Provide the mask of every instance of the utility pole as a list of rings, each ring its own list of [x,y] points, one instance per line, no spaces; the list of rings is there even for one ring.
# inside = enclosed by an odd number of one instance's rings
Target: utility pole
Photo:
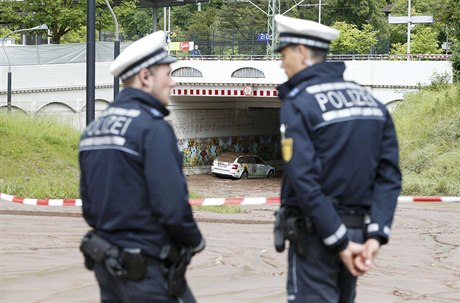
[[[411,17],[411,0],[408,0],[408,13],[407,30],[407,54],[410,54],[410,45],[411,41],[410,37],[411,33],[411,24],[412,26]]]
[[[322,24],[321,23],[321,18],[322,6],[322,2],[323,1],[319,0],[319,6],[318,19],[318,23]]]
[[[267,33],[271,39],[267,43],[267,56],[272,56],[273,59],[274,54],[275,44],[277,32],[276,31],[275,18],[274,20],[275,15],[279,14],[280,10],[280,0],[269,0],[268,3],[268,12],[267,17],[268,15],[267,28]]]
[[[87,23],[86,60],[87,58],[86,67],[86,125],[90,124],[94,120],[95,116],[95,19],[96,9],[95,0],[87,0]]]

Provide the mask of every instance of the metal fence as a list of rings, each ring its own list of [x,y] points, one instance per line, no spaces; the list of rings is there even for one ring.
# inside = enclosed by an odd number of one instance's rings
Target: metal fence
[[[52,45],[54,44],[6,46],[0,50],[0,66],[34,65],[43,64],[53,64],[82,63],[86,62],[86,43],[80,43],[78,44],[72,44]],[[334,61],[371,60],[412,60],[416,61],[427,60],[439,60],[441,61],[450,60],[451,55],[425,54],[402,54],[398,55],[380,54],[361,55],[339,54],[330,54],[327,60]],[[179,52],[170,54],[180,60],[280,60],[280,56],[276,54],[272,56],[247,54],[224,54],[204,55],[200,57],[191,57],[189,52]],[[113,43],[109,42],[96,42],[96,62],[109,62],[113,60]],[[121,48],[122,50],[127,47],[130,43],[122,43]]]

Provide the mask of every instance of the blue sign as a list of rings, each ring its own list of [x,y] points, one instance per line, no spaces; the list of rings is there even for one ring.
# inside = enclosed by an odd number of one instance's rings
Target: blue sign
[[[267,33],[258,33],[257,37],[257,41],[263,42],[267,42],[271,40],[271,38],[269,34]]]

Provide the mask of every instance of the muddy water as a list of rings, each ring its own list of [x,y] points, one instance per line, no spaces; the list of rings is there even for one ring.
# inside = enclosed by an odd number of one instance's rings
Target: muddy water
[[[98,302],[98,289],[92,273],[83,268],[82,257],[78,249],[79,240],[87,229],[78,207],[26,206],[0,200],[0,302],[49,303],[75,303]],[[391,243],[383,248],[372,271],[359,280],[357,303],[385,302],[460,302],[460,204],[430,203],[410,203],[398,205]],[[201,229],[207,240],[207,249],[194,258],[187,274],[189,283],[199,302],[204,303],[266,303],[285,302],[286,254],[277,254],[273,248],[273,213],[277,206],[263,206],[247,207],[247,212],[240,214],[215,214],[204,212],[195,212]],[[279,196],[279,179],[263,180],[228,180],[214,179],[210,176],[189,178],[190,190],[204,193],[210,197]]]
[[[218,178],[212,175],[192,175],[187,176],[187,180],[190,192],[198,194],[202,197],[211,197],[215,198],[220,197],[226,198],[231,197],[279,197],[280,194],[281,178],[277,177],[269,179],[241,179],[237,180]]]

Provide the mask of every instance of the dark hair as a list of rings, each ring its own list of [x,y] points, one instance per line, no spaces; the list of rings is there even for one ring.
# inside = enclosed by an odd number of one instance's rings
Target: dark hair
[[[310,53],[312,57],[312,59],[319,63],[319,62],[326,61],[328,50],[315,48],[307,47],[310,51]]]
[[[315,48],[302,44],[290,44],[285,47],[290,47],[294,48],[298,46],[302,46],[309,50],[311,58],[311,59],[317,63],[319,63],[325,61],[326,61],[328,50],[324,49]]]

